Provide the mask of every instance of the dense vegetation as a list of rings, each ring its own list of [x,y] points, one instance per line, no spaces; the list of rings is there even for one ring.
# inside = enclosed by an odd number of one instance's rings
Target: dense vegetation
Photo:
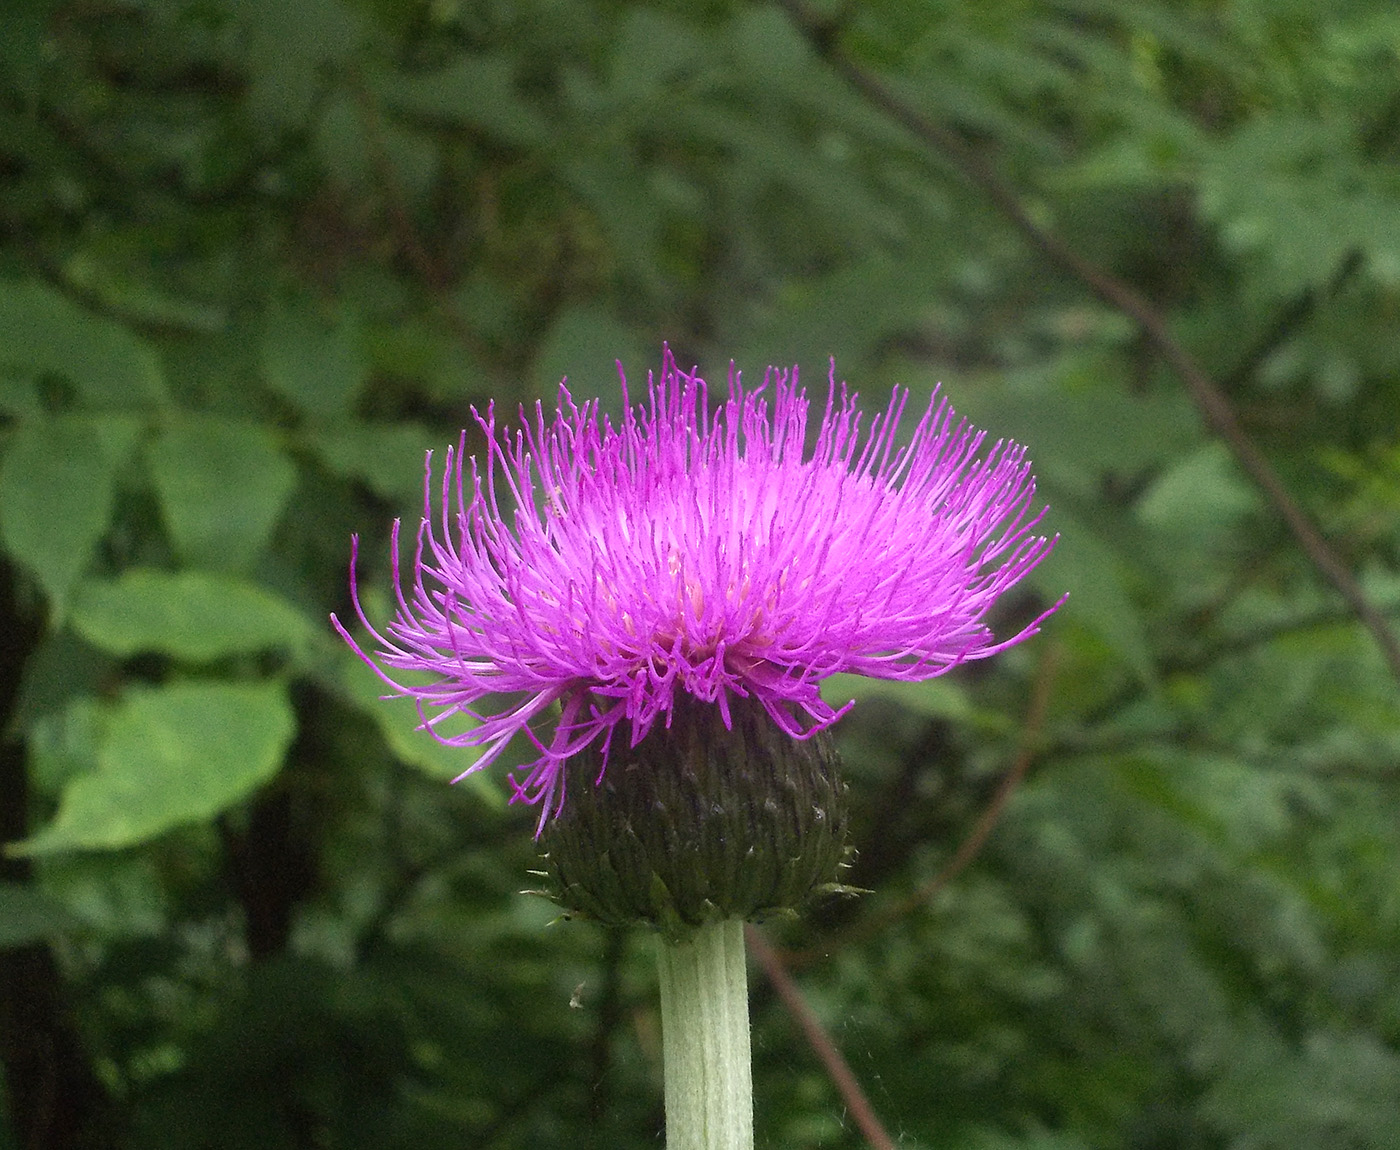
[[[532,811],[506,805],[500,768],[449,788],[464,760],[423,736],[326,626],[347,610],[349,537],[361,534],[361,582],[377,619],[388,613],[390,521],[419,514],[424,450],[454,444],[472,406],[552,397],[559,380],[618,409],[615,360],[639,380],[668,342],[712,379],[796,361],[820,390],[829,364],[872,400],[904,382],[921,403],[936,383],[979,425],[1029,445],[1061,544],[997,624],[1012,629],[1067,588],[1071,600],[1033,643],[923,686],[833,683],[860,703],[840,727],[859,856],[849,880],[873,893],[764,930],[899,1145],[954,1150],[1378,1150],[1400,1141],[1400,653],[1390,632],[1400,598],[1400,10],[1389,0],[885,0],[839,4],[567,0],[6,0],[0,26],[0,838],[20,843],[0,859],[0,1148],[656,1147],[661,1123],[655,984],[649,940],[560,921],[533,895]],[[787,1148],[864,1146],[844,1102],[762,972],[754,972],[759,1145]]]

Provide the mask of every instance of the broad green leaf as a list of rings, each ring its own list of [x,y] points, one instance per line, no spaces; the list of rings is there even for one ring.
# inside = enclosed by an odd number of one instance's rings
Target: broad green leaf
[[[7,882],[0,884],[0,949],[19,946],[47,939],[70,931],[81,925],[80,920],[62,903],[34,886]]]
[[[233,6],[245,24],[248,49],[246,59],[251,77],[245,101],[254,119],[270,132],[301,124],[312,108],[327,65],[340,64],[353,54],[363,33],[358,12],[341,0],[302,0],[294,5],[275,0],[233,0]]]
[[[1199,440],[1199,421],[1185,396],[1177,392],[1159,396],[1131,395],[1116,387],[1099,386],[1073,391],[1038,386],[990,385],[947,389],[946,394],[956,410],[986,432],[990,441],[1006,437],[1027,446],[1037,474],[1084,478],[1096,486],[1105,471],[1133,472],[1174,459]],[[1089,375],[1095,365],[1086,363],[1075,365],[1079,376]]]
[[[1400,1115],[1400,1055],[1378,1035],[1362,1029],[1310,1029],[1301,1040],[1283,1037],[1260,1027],[1239,1043],[1213,1080],[1201,1107],[1205,1115],[1231,1136],[1232,1146],[1270,1148],[1354,1146],[1380,1149],[1393,1143]]]
[[[97,424],[85,417],[63,417],[21,424],[11,440],[0,468],[0,538],[7,551],[33,572],[51,600],[54,616],[62,618],[70,590],[92,560],[98,543],[106,531],[113,510],[115,461],[105,449]]]
[[[71,696],[62,707],[39,715],[25,731],[30,783],[38,795],[57,796],[71,779],[95,769],[98,750],[109,714],[110,708],[91,695],[82,694]],[[70,645],[78,645],[69,637]]]
[[[1052,524],[1060,536],[1051,559],[1035,572],[1035,579],[1056,595],[1068,591],[1070,598],[1061,611],[1062,616],[1075,620],[1099,636],[1146,684],[1157,681],[1145,622],[1127,590],[1120,555],[1083,520],[1073,514],[1062,500],[1052,502]]]
[[[314,430],[309,437],[313,449],[331,472],[343,478],[360,480],[376,493],[411,514],[422,501],[426,451],[436,448],[435,460],[441,461],[443,442],[419,425],[411,423],[377,424],[353,422]]]
[[[979,715],[968,696],[966,688],[959,683],[941,677],[915,682],[880,679],[850,674],[838,674],[826,679],[821,686],[822,697],[830,704],[838,707],[853,699],[859,704],[862,700],[883,698],[906,707],[923,717],[944,719],[955,722],[985,724],[989,716]]]
[[[104,250],[103,242],[99,240],[88,247],[77,251],[65,262],[64,273],[66,282],[125,318],[143,324],[203,333],[217,333],[225,327],[229,318],[226,308],[190,296],[174,294],[143,280],[126,266],[125,251],[115,253]]]
[[[190,562],[228,571],[247,568],[266,544],[296,481],[295,468],[266,431],[253,425],[209,419],[188,418],[171,424],[148,446],[147,457],[167,528],[178,553]]]
[[[611,90],[622,97],[642,101],[654,101],[662,95],[667,85],[684,79],[704,59],[707,47],[690,24],[678,16],[651,8],[638,6],[627,9],[622,17],[613,44]],[[667,45],[665,52],[655,50],[659,42]]]
[[[615,396],[619,393],[618,364],[620,360],[632,384],[634,399],[638,388],[644,383],[646,368],[659,361],[661,348],[645,348],[635,334],[605,311],[594,307],[564,308],[556,317],[537,352],[531,374],[537,391],[549,403],[556,396],[559,383],[567,377],[570,390],[576,397]]]
[[[799,364],[802,377],[815,392],[823,393],[831,357],[835,357],[838,378],[846,378],[857,364],[870,362],[892,332],[915,329],[927,317],[931,293],[938,291],[950,272],[942,257],[948,240],[947,225],[931,220],[921,235],[892,255],[877,249],[827,275],[794,279],[784,287],[735,353],[737,363],[752,381],[760,380],[765,366]]]
[[[441,172],[440,151],[430,131],[399,127],[395,122],[386,120],[382,134],[382,144],[385,160],[397,185],[408,200],[415,203],[431,193]]]
[[[192,662],[206,662],[231,655],[275,648],[299,648],[311,636],[311,624],[298,610],[277,595],[239,577],[197,570],[173,573],[149,569],[131,569],[114,580],[84,582],[76,592],[71,619],[72,627],[95,646],[124,657],[151,650]]]
[[[1282,291],[1293,291],[1327,281],[1351,251],[1361,252],[1375,277],[1392,286],[1400,276],[1400,199],[1390,165],[1368,162],[1356,141],[1323,118],[1290,113],[1255,117],[1219,143],[1202,168],[1199,183],[1202,208],[1219,226],[1228,245],[1255,254],[1271,265]]]
[[[396,380],[419,380],[430,398],[457,403],[466,395],[491,393],[490,376],[472,352],[435,317],[429,314],[394,316],[391,322],[366,323],[363,334],[372,372]],[[496,313],[496,318],[479,317],[473,310],[473,324],[484,336],[488,329],[500,333],[510,327],[513,306],[492,289],[492,277],[482,277],[479,271],[465,273],[462,289],[453,294],[452,308],[484,306]]]
[[[1227,447],[1223,443],[1213,442],[1203,446],[1175,464],[1158,477],[1137,504],[1138,515],[1144,523],[1157,530],[1178,535],[1205,535],[1229,529],[1261,506],[1260,496],[1243,478]]]
[[[366,127],[363,108],[348,91],[331,96],[326,100],[317,117],[312,140],[314,154],[334,184],[346,189],[360,189],[370,185],[374,174],[374,161],[366,135]]]
[[[283,683],[246,684],[208,682],[131,690],[114,709],[99,746],[97,770],[75,777],[65,788],[55,820],[17,848],[19,853],[34,854],[73,849],[118,849],[147,841],[179,825],[206,819],[240,801],[276,774],[295,729],[294,717]]]
[[[53,6],[50,0],[11,0],[7,6],[5,35],[0,36],[0,75],[7,77],[7,84],[28,100],[37,97],[42,82],[44,60],[57,51],[51,37],[50,22]]]
[[[26,375],[12,374],[5,370],[0,370],[0,415],[15,419],[43,418],[44,409],[35,380]]]
[[[434,778],[448,780],[456,779],[480,756],[477,748],[444,746],[424,728],[415,703],[406,697],[385,697],[391,689],[361,660],[348,650],[343,662],[340,680],[346,696],[354,705],[372,718],[396,758]],[[504,806],[504,800],[500,787],[485,773],[474,773],[461,780],[494,807]],[[462,720],[456,729],[461,731],[469,720]]]
[[[102,408],[135,408],[160,404],[167,396],[160,366],[152,349],[122,325],[81,308],[50,287],[32,281],[0,281],[0,369],[31,376],[55,375],[72,382],[87,405]]]
[[[303,412],[317,417],[335,417],[349,414],[356,395],[367,378],[367,360],[361,345],[358,325],[353,315],[342,308],[335,314],[322,314],[309,298],[276,299],[269,305],[265,317],[261,348],[264,377],[271,386]]]
[[[507,54],[495,55],[462,55],[445,68],[419,75],[387,74],[374,79],[382,100],[398,111],[435,121],[471,125],[499,141],[524,147],[551,148],[558,134],[535,109],[520,96],[516,88],[514,59]]]

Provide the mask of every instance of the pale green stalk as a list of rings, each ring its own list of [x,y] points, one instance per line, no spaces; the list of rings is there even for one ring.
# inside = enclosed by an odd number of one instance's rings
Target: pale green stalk
[[[754,1143],[750,1037],[743,923],[733,918],[702,927],[687,942],[674,944],[661,939],[658,946],[662,1017],[667,1150],[752,1150]]]

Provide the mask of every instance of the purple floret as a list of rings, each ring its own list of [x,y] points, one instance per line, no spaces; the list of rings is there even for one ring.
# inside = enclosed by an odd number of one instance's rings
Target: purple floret
[[[757,699],[780,728],[799,739],[834,723],[852,704],[833,709],[819,694],[820,681],[841,671],[901,681],[931,678],[966,660],[988,657],[1034,634],[1048,611],[1010,638],[998,641],[983,621],[997,598],[1041,562],[1054,542],[1034,533],[1044,516],[1023,447],[1000,440],[981,453],[984,437],[934,395],[905,447],[895,441],[909,392],[896,388],[888,407],[862,430],[862,414],[832,370],[823,418],[808,450],[808,400],[795,371],[769,370],[761,387],[747,392],[731,367],[728,398],[711,414],[705,380],[681,370],[667,348],[659,381],[649,374],[647,405],[630,405],[618,428],[591,401],[578,406],[563,385],[552,417],[539,403],[514,434],[498,433],[493,407],[474,415],[489,443],[484,467],[449,448],[439,495],[433,496],[431,458],[409,592],[400,578],[398,521],[392,534],[398,612],[382,633],[365,619],[350,567],[356,609],[379,649],[369,656],[333,616],[335,628],[398,694],[415,697],[427,728],[447,744],[483,750],[463,775],[487,766],[522,732],[540,753],[512,782],[515,799],[541,805],[540,826],[564,803],[562,763],[595,742],[605,756],[618,725],[626,721],[632,746],[669,713],[678,690],[719,707],[727,726],[730,695]],[[456,714],[471,717],[472,726],[461,734],[437,735],[438,724]],[[430,672],[428,685],[401,684],[392,672]],[[477,710],[478,702],[503,695],[504,708]]]

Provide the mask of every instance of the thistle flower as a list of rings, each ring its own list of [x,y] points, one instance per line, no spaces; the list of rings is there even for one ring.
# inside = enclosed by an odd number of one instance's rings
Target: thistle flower
[[[448,455],[436,495],[429,455],[424,509],[407,593],[400,574],[398,521],[392,530],[397,614],[381,633],[366,620],[350,568],[356,611],[379,649],[371,657],[333,616],[337,630],[397,694],[414,697],[429,731],[457,714],[473,720],[464,733],[437,736],[448,745],[481,748],[465,775],[489,765],[522,733],[539,754],[512,779],[513,799],[539,805],[541,829],[565,805],[565,762],[590,747],[602,773],[620,727],[634,749],[658,723],[668,726],[679,702],[712,704],[728,728],[736,700],[752,700],[787,736],[800,741],[831,726],[853,703],[833,708],[819,694],[821,681],[840,671],[893,680],[926,680],[1034,635],[1048,611],[1010,638],[996,640],[984,620],[998,597],[1034,568],[1054,544],[1035,532],[1043,517],[1023,447],[1000,440],[983,453],[984,438],[935,395],[903,447],[895,436],[909,396],[900,388],[868,425],[832,365],[823,417],[811,435],[808,398],[793,371],[769,370],[761,387],[747,391],[731,367],[728,397],[712,412],[705,380],[679,368],[668,347],[659,379],[649,375],[647,404],[633,407],[623,378],[624,416],[616,427],[593,400],[578,405],[563,384],[552,416],[538,403],[512,435],[498,430],[494,406],[473,414],[487,441],[484,464],[465,456],[465,437]],[[400,682],[395,672],[429,672],[427,685]],[[485,698],[505,701],[495,709],[478,708]]]

